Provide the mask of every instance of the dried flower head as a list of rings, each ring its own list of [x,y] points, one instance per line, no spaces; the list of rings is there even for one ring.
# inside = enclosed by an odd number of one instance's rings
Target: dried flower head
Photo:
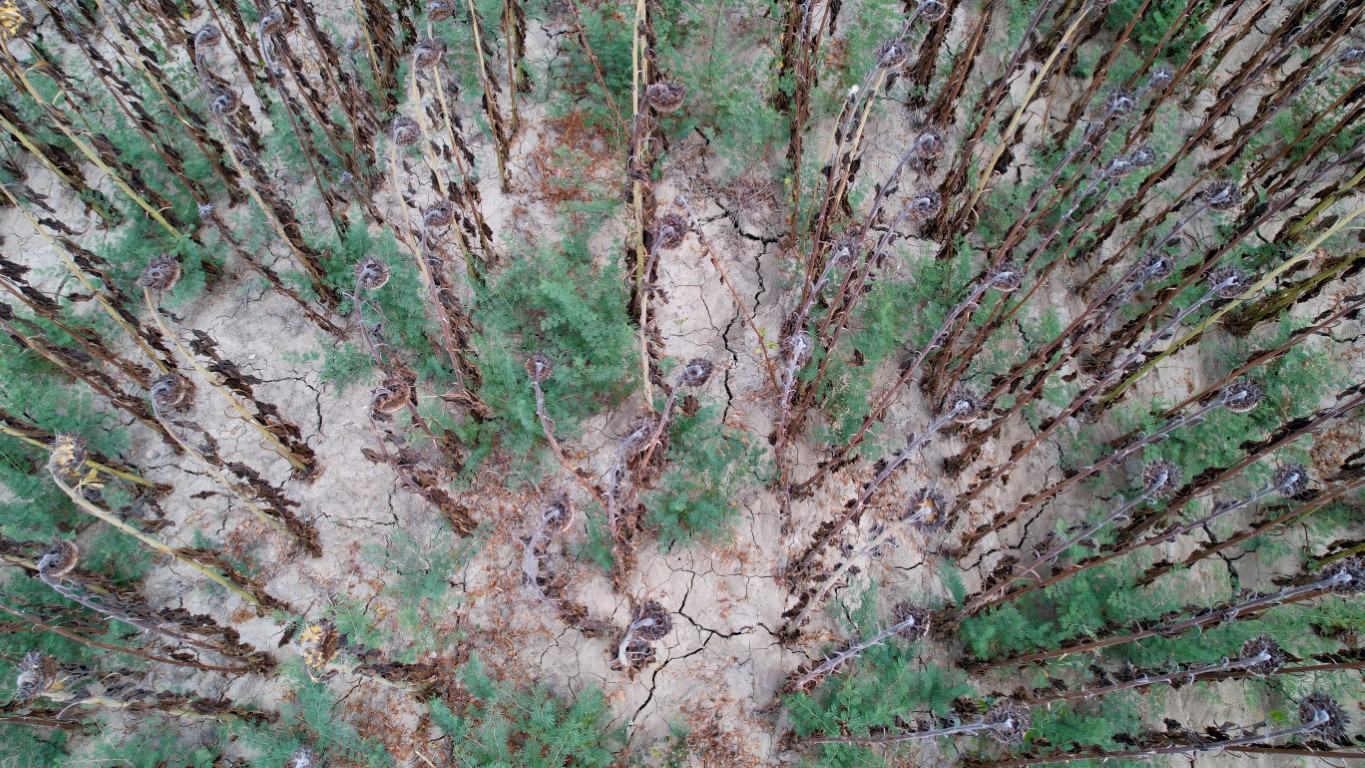
[[[918,135],[913,148],[915,156],[923,160],[928,160],[941,156],[945,149],[945,139],[939,131],[928,127]]]
[[[951,413],[954,421],[960,424],[969,424],[981,416],[983,405],[979,397],[973,392],[964,388],[961,388],[953,391],[945,401],[944,406],[945,413]]]
[[[547,530],[556,533],[562,533],[570,527],[575,517],[575,508],[570,499],[563,494],[549,499],[546,507],[542,514],[542,519]]]
[[[1229,265],[1212,270],[1208,273],[1207,278],[1212,292],[1221,299],[1232,299],[1244,293],[1251,285],[1250,276],[1243,270],[1237,267]]]
[[[425,6],[429,21],[442,21],[452,18],[454,14],[454,5],[446,0],[432,0]]]
[[[798,367],[804,365],[810,358],[814,350],[814,343],[810,334],[804,331],[799,331],[786,338],[782,344],[782,351],[784,359],[790,364]]]
[[[525,368],[531,380],[539,383],[544,381],[552,375],[553,371],[553,366],[552,362],[546,355],[539,353],[534,353],[528,357],[525,364]]]
[[[1276,470],[1273,481],[1280,495],[1289,498],[1299,498],[1307,491],[1311,477],[1309,470],[1305,465],[1298,463],[1287,463]]]
[[[1240,658],[1245,659],[1251,659],[1264,654],[1267,658],[1245,668],[1248,672],[1258,675],[1272,675],[1287,661],[1287,655],[1275,640],[1266,635],[1246,640],[1240,651]]]
[[[1365,60],[1365,47],[1358,43],[1351,43],[1336,60],[1336,64],[1344,66],[1351,66],[1359,63]]]
[[[633,457],[645,451],[649,444],[651,438],[658,429],[659,423],[659,417],[651,414],[634,419],[621,439],[621,444],[620,448],[623,456]]]
[[[182,411],[193,403],[193,385],[187,378],[175,373],[160,374],[149,382],[149,395],[155,409],[160,410],[164,409]]]
[[[625,647],[624,654],[626,665],[622,667],[619,656],[612,666],[616,669],[626,668],[631,669],[636,669],[647,666],[656,659],[655,651],[651,643],[636,634],[630,637]]]
[[[1144,468],[1142,475],[1143,495],[1153,498],[1164,498],[1170,495],[1179,487],[1181,480],[1181,473],[1179,468],[1175,463],[1168,460],[1159,459],[1148,463]]]
[[[15,686],[16,698],[21,702],[30,701],[43,695],[55,687],[60,673],[60,666],[56,659],[39,651],[29,651],[24,656],[18,668]]]
[[[391,274],[391,269],[387,262],[372,256],[367,256],[355,265],[354,271],[357,287],[367,292],[372,292],[382,287],[389,281]]]
[[[1148,79],[1147,88],[1151,90],[1157,90],[1163,88],[1174,79],[1174,72],[1168,67],[1157,67],[1152,71]]]
[[[1023,271],[1013,260],[1007,260],[988,271],[988,282],[991,288],[1003,293],[1007,293],[1016,290],[1022,285]]]
[[[37,565],[39,572],[45,576],[62,577],[73,571],[79,560],[80,551],[75,543],[69,540],[57,539],[51,544],[40,558]]]
[[[1170,275],[1173,269],[1173,264],[1169,257],[1162,253],[1150,252],[1139,263],[1137,269],[1138,282],[1145,282],[1149,280],[1160,280]]]
[[[1157,156],[1155,149],[1147,145],[1142,145],[1133,150],[1129,156],[1129,162],[1136,167],[1146,167],[1155,163]]]
[[[945,526],[947,521],[948,498],[935,488],[923,487],[910,494],[908,506],[905,513],[905,519],[913,519],[915,527],[926,532],[937,530]]]
[[[381,384],[372,392],[371,407],[372,416],[379,420],[383,420],[405,408],[414,401],[414,386],[410,378],[399,373],[390,372],[385,377]]]
[[[453,202],[442,198],[423,211],[423,225],[428,229],[440,229],[448,226],[454,221],[455,210]]]
[[[669,250],[680,246],[688,233],[688,223],[685,216],[671,212],[657,218],[655,223],[653,244],[656,249]]]
[[[1343,595],[1353,595],[1365,592],[1365,558],[1353,557],[1338,562],[1329,568],[1325,576],[1335,582],[1331,590],[1334,594]]]
[[[1031,725],[1031,717],[1030,710],[1009,700],[1004,700],[991,707],[985,715],[983,721],[995,726],[992,730],[992,735],[1000,742],[1006,744],[1022,744],[1026,733]]]
[[[283,15],[278,11],[271,11],[263,16],[259,24],[259,30],[262,36],[273,34],[283,31],[285,22]]]
[[[634,628],[634,635],[650,642],[660,640],[671,632],[673,627],[673,623],[670,613],[658,602],[650,599],[641,605],[632,624]]]
[[[194,37],[194,45],[195,49],[214,47],[222,40],[222,33],[220,28],[214,24],[207,24],[198,31]]]
[[[313,750],[305,746],[300,746],[291,753],[290,758],[290,768],[315,768],[318,766],[317,755]]]
[[[51,451],[47,464],[48,469],[59,475],[67,482],[71,482],[79,478],[86,458],[85,439],[69,433],[57,433],[54,437]]]
[[[417,122],[409,117],[400,115],[394,119],[391,127],[390,134],[392,141],[399,146],[404,147],[415,145],[421,139],[421,129]]]
[[[220,117],[231,117],[241,110],[242,102],[237,92],[229,88],[220,86],[212,89],[212,98],[210,104],[211,112]]]
[[[917,7],[919,17],[930,23],[937,22],[946,16],[948,9],[946,4],[940,0],[919,0]]]
[[[1122,117],[1131,113],[1137,106],[1136,100],[1131,92],[1125,89],[1119,88],[1111,92],[1105,99],[1105,106],[1109,115],[1116,117]]]
[[[310,672],[322,671],[338,654],[340,647],[340,635],[332,623],[324,619],[318,623],[306,627],[298,639],[303,662]]]
[[[1213,182],[1200,193],[1200,197],[1211,209],[1222,212],[1233,210],[1240,206],[1243,200],[1243,196],[1240,190],[1235,184],[1225,181]]]
[[[1122,178],[1135,170],[1137,166],[1133,164],[1130,158],[1121,156],[1113,159],[1104,169],[1104,175],[1111,178]]]
[[[1347,731],[1350,725],[1350,718],[1332,697],[1322,692],[1313,692],[1299,702],[1298,713],[1302,724],[1307,725],[1314,722],[1313,732],[1322,735],[1326,740],[1343,745],[1350,743]]]
[[[879,65],[890,71],[896,71],[904,67],[910,58],[910,48],[906,42],[898,40],[889,40],[881,44],[876,51],[876,55]]]
[[[428,69],[437,65],[445,55],[447,48],[444,40],[439,38],[426,38],[418,41],[412,48],[413,65],[419,69]]]
[[[834,241],[830,248],[829,259],[834,266],[841,268],[846,268],[852,265],[858,258],[861,252],[863,242],[856,231],[845,234]]]
[[[914,642],[925,636],[928,632],[932,615],[931,611],[924,607],[907,600],[899,603],[893,608],[891,616],[893,625],[902,627],[896,633],[906,641]]]
[[[1261,387],[1253,380],[1246,378],[1241,378],[1224,386],[1221,395],[1222,406],[1234,413],[1242,414],[1252,410],[1263,400],[1263,393]]]
[[[148,264],[143,273],[137,281],[138,285],[159,293],[170,291],[178,282],[182,273],[180,265],[174,257],[168,254],[163,254],[153,258]]]
[[[704,358],[695,358],[687,363],[680,372],[678,378],[679,385],[686,387],[699,387],[704,386],[713,373],[714,365],[708,360]]]
[[[659,81],[648,86],[645,95],[646,101],[651,108],[658,112],[668,113],[678,111],[683,105],[686,94],[685,87],[675,82],[669,81]]]
[[[25,0],[0,0],[0,38],[8,40],[24,36],[32,29],[34,22],[32,13]]]
[[[907,204],[907,210],[910,218],[917,221],[923,221],[936,217],[942,210],[942,197],[934,190],[924,190],[916,193]]]

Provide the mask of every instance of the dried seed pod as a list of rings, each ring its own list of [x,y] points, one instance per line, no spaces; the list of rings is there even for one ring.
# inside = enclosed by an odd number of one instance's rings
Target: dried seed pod
[[[1262,388],[1253,380],[1245,378],[1241,378],[1225,386],[1221,394],[1221,400],[1224,407],[1231,412],[1240,414],[1249,412],[1255,408],[1263,398]]]
[[[946,495],[934,488],[924,487],[913,492],[909,498],[909,503],[903,519],[913,518],[915,527],[926,532],[930,532],[943,528],[947,523],[946,512],[949,506]]]
[[[1307,467],[1299,463],[1288,463],[1278,468],[1275,473],[1273,482],[1280,495],[1289,498],[1299,498],[1307,491],[1311,476]]]
[[[930,23],[937,22],[946,16],[948,9],[946,4],[940,0],[919,0],[917,7],[919,17]]]
[[[1245,292],[1251,285],[1250,276],[1243,270],[1234,266],[1225,266],[1210,271],[1207,276],[1211,289],[1219,298],[1228,299],[1233,299]]]
[[[382,420],[402,410],[414,401],[414,393],[413,384],[407,377],[394,373],[389,373],[380,385],[373,392],[371,402],[371,411],[374,418]]]
[[[1162,88],[1173,80],[1174,74],[1170,68],[1166,67],[1158,67],[1152,71],[1148,79],[1147,88],[1151,90],[1157,90]]]
[[[991,288],[1003,293],[1011,292],[1018,289],[1022,285],[1023,271],[1014,261],[1005,261],[988,271],[988,282]]]
[[[46,466],[68,482],[72,482],[80,477],[86,457],[85,439],[69,433],[57,433],[54,438],[49,458]]]
[[[645,99],[648,105],[656,111],[666,113],[678,111],[683,105],[686,94],[686,87],[671,81],[659,81],[648,86],[645,95]]]
[[[426,38],[418,41],[412,48],[413,65],[419,69],[428,69],[438,65],[445,55],[447,48],[444,40],[439,38]]]
[[[1212,183],[1200,193],[1201,199],[1213,210],[1223,212],[1233,210],[1240,206],[1243,201],[1243,196],[1239,188],[1231,182],[1222,181]]]
[[[383,260],[370,256],[363,259],[355,265],[354,272],[358,288],[367,292],[372,292],[382,287],[389,281],[391,274],[391,267]]]
[[[1006,744],[1022,744],[1031,723],[1031,715],[1028,708],[1020,706],[1009,700],[1004,700],[994,705],[984,716],[984,721],[996,727],[992,729],[992,735],[999,741]]]
[[[525,368],[530,378],[536,382],[543,382],[553,374],[553,365],[551,361],[547,356],[540,353],[534,353],[528,357],[525,364]]]
[[[1130,154],[1128,159],[1131,164],[1136,167],[1146,167],[1154,164],[1157,158],[1157,153],[1153,148],[1147,145],[1142,145],[1133,150]]]
[[[851,266],[858,258],[862,249],[862,240],[855,231],[837,239],[831,246],[829,253],[829,261],[837,267],[844,268]]]
[[[546,530],[555,533],[562,533],[570,527],[575,517],[575,509],[570,499],[566,496],[562,495],[550,499],[542,517]]]
[[[443,199],[438,201],[423,211],[423,225],[429,229],[440,229],[448,226],[453,222],[455,211],[453,202]]]
[[[936,217],[942,210],[942,197],[934,190],[923,190],[915,194],[907,205],[908,214],[911,219],[918,221],[923,221]]]
[[[220,28],[214,24],[207,24],[196,33],[194,37],[194,46],[196,50],[216,46],[222,39],[222,33]]]
[[[896,40],[889,40],[881,44],[876,51],[876,57],[879,65],[890,71],[897,71],[904,67],[910,58],[910,48],[904,41]]]
[[[159,411],[164,409],[169,410],[184,411],[193,401],[193,385],[188,379],[175,373],[160,374],[149,382],[149,395],[155,409]]]
[[[813,352],[814,344],[811,335],[804,331],[798,331],[783,341],[782,346],[783,357],[789,364],[799,367],[805,364],[810,358]]]
[[[78,562],[80,553],[76,544],[70,540],[56,539],[48,548],[38,561],[38,571],[45,576],[62,577],[73,571]]]
[[[1179,487],[1181,480],[1181,473],[1179,467],[1173,462],[1161,458],[1148,463],[1144,468],[1142,475],[1143,492],[1145,496],[1158,499],[1171,495]]]
[[[271,11],[263,16],[259,24],[259,30],[262,36],[274,34],[284,31],[285,24],[285,20],[282,14],[278,11]]]
[[[945,411],[953,415],[953,421],[960,424],[968,424],[979,418],[982,413],[983,405],[979,397],[971,391],[964,388],[953,391],[945,401]]]
[[[650,642],[640,637],[636,636],[632,637],[627,644],[624,655],[631,669],[643,667],[653,662],[656,658],[654,648]],[[620,668],[620,663],[618,658],[612,668]]]
[[[162,254],[152,259],[137,282],[138,285],[159,293],[170,291],[178,282],[182,273],[180,265],[174,257],[168,254]]]
[[[1307,724],[1325,720],[1313,728],[1313,732],[1322,735],[1326,740],[1345,745],[1350,743],[1346,732],[1350,725],[1350,718],[1331,696],[1321,692],[1314,692],[1305,697],[1299,704],[1298,713],[1302,723]]]
[[[38,651],[29,651],[24,656],[18,668],[15,686],[15,695],[19,702],[28,702],[45,694],[56,685],[60,671],[60,666],[56,659]]]
[[[642,604],[632,624],[634,628],[634,635],[651,642],[659,640],[671,633],[673,626],[673,622],[670,614],[658,601],[650,600]]]
[[[915,156],[923,160],[928,160],[941,156],[945,149],[945,141],[943,135],[935,129],[929,128],[921,132],[916,139],[913,149]]]
[[[911,642],[917,641],[926,635],[929,631],[932,613],[926,608],[909,601],[903,601],[894,607],[891,614],[893,625],[906,625],[896,633],[904,639]]]
[[[240,96],[232,89],[220,86],[212,88],[212,98],[210,104],[211,112],[220,117],[231,117],[241,110],[242,102]]]
[[[454,14],[454,5],[446,0],[433,0],[427,4],[426,9],[428,19],[433,22],[446,20],[452,18]]]
[[[697,358],[688,362],[679,374],[678,379],[679,385],[686,387],[700,387],[706,384],[712,374],[714,367],[710,361],[704,358]]]
[[[1326,573],[1327,577],[1335,579],[1338,583],[1330,589],[1334,594],[1343,595],[1359,594],[1365,591],[1365,558],[1353,557],[1341,561],[1330,567]]]
[[[400,147],[407,147],[415,145],[421,139],[421,129],[417,122],[409,117],[401,115],[394,119],[390,131],[391,140]]]
[[[688,231],[688,223],[686,218],[680,214],[670,213],[659,217],[656,221],[653,242],[654,248],[662,250],[668,250],[678,247],[684,240]]]
[[[1131,113],[1136,108],[1137,103],[1132,93],[1125,89],[1119,88],[1110,93],[1105,100],[1105,106],[1109,115],[1116,117],[1122,117]]]
[[[1271,675],[1283,666],[1287,659],[1287,655],[1275,640],[1267,636],[1262,636],[1247,640],[1243,645],[1240,651],[1240,655],[1244,660],[1264,654],[1270,658],[1245,668],[1249,672],[1258,675]]]
[[[325,619],[316,624],[306,627],[298,639],[303,662],[310,672],[322,671],[337,655],[340,648],[340,635],[332,623]]]

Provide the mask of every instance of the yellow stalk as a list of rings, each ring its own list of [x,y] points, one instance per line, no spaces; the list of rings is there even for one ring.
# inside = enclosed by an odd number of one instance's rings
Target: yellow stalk
[[[1347,224],[1365,211],[1365,206],[1360,206],[1340,219],[1330,228],[1322,233],[1295,255],[1270,272],[1244,292],[1213,313],[1189,332],[1126,379],[1102,400],[1106,404],[1112,401],[1156,366],[1160,361],[1174,353],[1194,339],[1228,313],[1253,297],[1280,275],[1297,264],[1310,258],[1320,244],[1345,228]]]
[[[177,351],[216,392],[224,399],[239,416],[259,432],[275,452],[287,460],[295,468],[304,472],[309,470],[308,464],[296,455],[275,436],[265,425],[261,424],[229,389],[220,383],[217,377],[186,349],[165,322],[158,309],[149,288],[143,287],[143,293],[145,302],[155,322]]]
[[[157,484],[135,474],[119,470],[88,458],[84,460],[83,465],[115,477],[149,488],[155,488]],[[25,435],[21,432],[0,423],[0,434],[8,435],[34,447],[49,451],[51,451],[52,445]]]
[[[972,196],[966,207],[969,210],[973,209],[985,190],[987,182],[993,169],[1004,151],[1009,136],[1013,134],[1022,120],[1024,113],[1038,89],[1063,50],[1088,13],[1088,5],[1083,5],[1081,10],[1067,29],[1059,42],[1038,72],[1004,132],[989,161],[983,166]]]
[[[89,514],[161,553],[169,555],[178,561],[198,571],[211,580],[227,588],[255,606],[261,606],[259,598],[215,570],[184,555],[175,548],[129,525],[111,513],[87,500],[61,478],[59,471],[50,470],[49,473],[55,483],[76,505]]]

